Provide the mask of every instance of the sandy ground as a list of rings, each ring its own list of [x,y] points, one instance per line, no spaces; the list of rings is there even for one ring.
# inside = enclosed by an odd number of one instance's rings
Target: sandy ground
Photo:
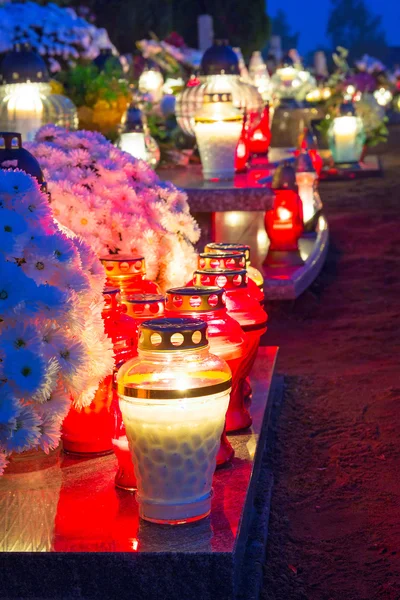
[[[269,306],[270,324],[267,342],[281,346],[278,370],[285,375],[286,385],[284,399],[276,420],[274,444],[270,459],[275,478],[262,600],[400,600],[400,128],[391,129],[391,139],[383,158],[386,177],[346,183],[324,183],[320,189],[331,232],[330,250],[325,268],[313,286],[294,303]]]

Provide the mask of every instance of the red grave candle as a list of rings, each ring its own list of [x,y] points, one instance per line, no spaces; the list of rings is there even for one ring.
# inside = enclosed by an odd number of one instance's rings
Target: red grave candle
[[[160,318],[164,316],[164,296],[157,294],[128,294],[120,297],[123,312],[133,323],[132,331],[133,343],[132,351],[129,358],[137,357],[138,335],[138,329],[140,324],[147,320],[152,319]],[[112,446],[118,461],[118,468],[115,480],[116,487],[128,490],[136,490],[136,478],[130,452],[127,438],[117,397],[115,395],[112,406],[113,423]]]
[[[145,260],[142,256],[135,256],[114,254],[101,257],[100,260],[105,268],[108,285],[118,286],[122,294],[131,293],[160,293],[159,287],[156,283],[145,278],[146,273]]]
[[[226,419],[232,429],[237,429],[237,423],[248,422],[249,414],[243,403],[242,387],[241,382],[243,378],[243,367],[247,350],[245,336],[238,322],[230,317],[227,312],[225,302],[225,295],[223,289],[216,287],[191,287],[167,289],[166,304],[166,317],[184,317],[199,318],[207,323],[207,335],[209,342],[210,352],[224,359],[228,364],[232,373],[232,387]],[[233,458],[234,451],[226,436],[225,428],[221,437],[221,443],[217,458],[217,466],[227,463]]]
[[[249,145],[250,153],[255,155],[262,156],[267,155],[271,140],[271,135],[269,119],[269,106],[267,105],[263,110],[262,114],[261,119],[257,125],[251,129],[250,136],[250,143]]]
[[[91,405],[79,410],[72,406],[63,423],[62,430],[63,447],[66,452],[79,455],[100,455],[112,453],[112,442],[113,422],[110,410],[113,398],[113,376],[109,375],[100,384]],[[126,361],[133,356],[134,323],[131,318],[124,314],[121,307],[117,301],[118,288],[105,287],[103,294],[106,305],[102,313],[106,334],[111,338],[113,345],[116,365]]]
[[[239,323],[245,334],[247,345],[247,353],[244,358],[243,373],[241,380],[241,397],[244,398],[245,386],[245,379],[249,374],[254,363],[256,357],[260,339],[267,329],[266,325],[268,316],[257,300],[249,294],[249,290],[247,285],[248,277],[245,269],[235,270],[226,269],[218,271],[196,270],[194,276],[194,285],[203,287],[216,286],[226,290],[226,306],[229,315]],[[243,402],[243,410],[240,414],[241,419],[236,422],[227,419],[227,432],[248,428],[251,424],[251,418]]]
[[[245,172],[248,166],[248,162],[250,157],[250,141],[248,123],[247,116],[245,115],[243,123],[242,132],[236,149],[235,162],[235,172],[239,173],[241,172]]]
[[[221,252],[227,253],[234,252],[244,252],[246,262],[245,267],[247,271],[248,279],[254,281],[263,293],[264,279],[260,271],[251,265],[251,249],[249,245],[245,244],[230,242],[213,242],[207,244],[204,249],[204,252],[208,253]],[[264,293],[262,297],[264,301]],[[261,303],[261,296],[260,301]]]

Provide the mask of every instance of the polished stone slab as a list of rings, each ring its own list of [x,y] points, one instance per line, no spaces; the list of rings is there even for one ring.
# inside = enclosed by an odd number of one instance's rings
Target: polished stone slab
[[[297,256],[293,257],[293,253],[288,253],[284,259],[286,264],[279,266],[271,266],[263,265],[262,270],[264,277],[264,289],[265,295],[268,300],[292,300],[296,298],[307,289],[316,278],[320,272],[325,262],[329,243],[329,231],[327,222],[324,216],[320,215],[318,219],[316,228],[314,233],[305,234],[299,241],[299,252]],[[290,264],[290,261],[297,258],[299,264]],[[269,257],[273,263],[274,257]]]
[[[61,463],[36,474],[7,475],[0,482],[0,542],[2,551],[2,596],[9,598],[128,598],[138,600],[168,599],[173,600],[233,600],[240,582],[241,570],[255,511],[253,506],[264,447],[269,413],[276,384],[273,378],[277,347],[261,347],[252,373],[253,399],[251,409],[253,424],[249,430],[239,435],[230,436],[236,455],[231,466],[218,470],[214,478],[214,493],[211,516],[197,523],[173,527],[152,524],[139,520],[135,495],[115,489],[113,482],[116,464],[113,456],[82,460],[64,457]]]
[[[252,167],[245,173],[236,174],[233,181],[216,180],[212,181],[204,181],[200,165],[190,165],[186,167],[169,169],[165,168],[158,171],[160,177],[171,182],[186,191],[191,211],[195,213],[230,211],[234,210],[253,211],[264,211],[272,209],[273,195],[270,186],[273,173],[280,161],[293,159],[292,153],[286,149],[271,149],[268,159],[260,159],[253,161]]]

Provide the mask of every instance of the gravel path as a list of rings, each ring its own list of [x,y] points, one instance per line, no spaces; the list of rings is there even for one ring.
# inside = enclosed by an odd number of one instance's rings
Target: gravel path
[[[323,272],[311,288],[293,304],[270,306],[269,343],[281,346],[278,369],[286,378],[285,396],[277,419],[274,448],[270,458],[275,478],[262,600],[400,600],[400,128],[393,128],[387,151],[383,155],[386,177],[346,183],[324,183],[320,189],[330,227],[331,241],[329,256]]]

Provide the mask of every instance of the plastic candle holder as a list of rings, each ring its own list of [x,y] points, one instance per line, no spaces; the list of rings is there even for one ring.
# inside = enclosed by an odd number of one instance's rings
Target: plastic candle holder
[[[271,140],[270,122],[269,113],[269,106],[267,105],[264,109],[261,118],[260,122],[255,127],[251,128],[250,141],[250,153],[254,155],[261,156],[267,156]]]
[[[215,271],[197,270],[194,274],[194,285],[199,286],[216,286],[225,290],[226,296],[226,303],[228,314],[239,323],[245,334],[247,345],[247,353],[245,357],[243,368],[244,376],[242,383],[241,393],[242,397],[249,396],[248,384],[244,381],[249,374],[256,358],[258,348],[261,336],[265,333],[267,329],[266,325],[268,318],[267,314],[254,297],[250,296],[247,284],[247,274],[245,269],[238,270],[225,270]],[[244,419],[239,427],[235,426],[235,430],[240,429],[245,429],[251,425],[251,416],[246,420]],[[233,431],[230,426],[227,422],[227,431]]]
[[[115,478],[115,483],[116,487],[132,491],[136,489],[137,485],[136,477],[121,412],[117,398],[114,397],[111,411],[113,418],[112,446],[118,462],[118,469]],[[132,294],[120,297],[122,311],[133,322],[133,344],[131,357],[137,356],[138,336],[139,325],[145,321],[152,319],[164,317],[164,296],[156,294]]]
[[[138,357],[125,364],[118,372],[117,381],[119,400],[137,478],[137,499],[140,517],[156,523],[177,524],[198,520],[208,515],[211,509],[212,481],[220,437],[223,429],[231,385],[231,373],[226,361],[210,353],[206,334],[207,324],[199,319],[161,319],[148,321],[140,325]]]
[[[242,424],[249,421],[249,413],[243,402],[242,387],[245,374],[244,369],[247,350],[245,336],[239,324],[227,314],[224,290],[217,287],[198,287],[190,286],[183,288],[174,288],[167,290],[166,303],[166,317],[173,317],[177,316],[199,318],[207,323],[207,333],[211,352],[224,359],[230,367],[232,374],[232,387],[226,419],[229,430],[240,429]],[[217,458],[217,466],[224,464],[232,459],[234,452],[226,436],[225,428],[221,438],[221,443]]]
[[[233,179],[235,172],[235,163],[236,149],[241,136],[243,124],[243,116],[239,110],[233,106],[231,94],[225,93],[215,94],[204,94],[202,107],[195,116],[195,133],[202,164],[203,176],[205,180],[220,179]]]
[[[145,260],[142,256],[121,255],[117,254],[104,256],[100,258],[106,272],[107,284],[119,287],[122,294],[133,293],[159,293],[160,291],[156,283],[145,278],[146,273]]]
[[[366,138],[363,123],[361,118],[357,116],[353,104],[349,103],[341,104],[338,116],[333,119],[328,131],[328,142],[335,164],[348,164],[353,165],[359,162],[363,149]]]
[[[113,416],[110,409],[113,403],[113,377],[111,375],[101,382],[92,403],[88,407],[78,410],[72,406],[63,423],[62,432],[63,447],[66,452],[78,455],[100,455],[112,453]],[[104,321],[106,334],[110,337],[113,343],[116,365],[136,355],[134,345],[135,338],[135,325],[132,319],[124,314],[117,300],[118,288],[105,288],[103,294],[105,301],[105,306],[102,314]]]
[[[303,204],[298,192],[296,181],[296,174],[294,168],[289,165],[281,165],[275,172],[272,184],[272,188],[275,194],[273,208],[265,213],[265,226],[270,242],[269,252],[285,252],[290,251],[298,252],[298,241],[304,230],[303,217]]]
[[[263,276],[260,271],[251,265],[251,249],[249,245],[245,244],[234,243],[224,242],[215,242],[209,243],[204,248],[205,253],[218,251],[221,252],[233,252],[231,251],[243,252],[245,253],[246,263],[246,267],[248,278],[255,282],[258,287],[263,291],[264,280]],[[264,300],[264,293],[263,298]]]

